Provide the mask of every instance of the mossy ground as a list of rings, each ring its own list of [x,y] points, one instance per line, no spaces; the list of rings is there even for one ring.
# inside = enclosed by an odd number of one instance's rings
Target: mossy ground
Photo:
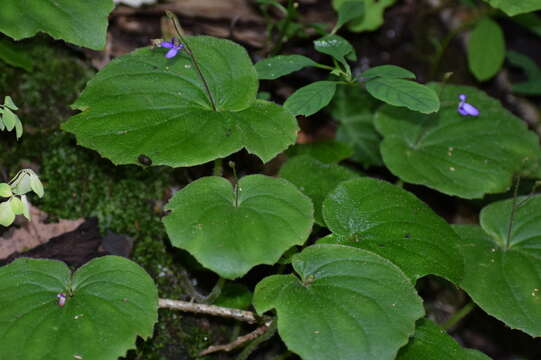
[[[17,142],[13,133],[3,133],[0,148],[0,165],[6,176],[13,176],[19,168],[31,166],[37,167],[46,192],[42,199],[31,198],[32,203],[49,214],[51,220],[60,218],[69,219],[94,216],[98,218],[101,230],[127,235],[134,239],[133,260],[146,269],[156,282],[161,297],[180,298],[184,295],[177,278],[177,266],[166,246],[166,236],[161,220],[163,199],[171,182],[172,169],[163,168],[143,168],[136,166],[116,166],[92,151],[77,146],[73,137],[59,129],[59,125],[73,113],[69,106],[75,100],[94,73],[89,66],[60,44],[41,39],[29,41],[28,48],[34,61],[34,69],[31,73],[0,63],[0,96],[11,95],[20,109],[18,113],[24,125],[24,136]],[[138,350],[130,352],[128,358],[140,360],[187,359],[208,345],[209,332],[197,326],[183,323],[181,328],[181,315],[170,311],[160,311],[160,320],[156,327],[154,339],[140,343]]]

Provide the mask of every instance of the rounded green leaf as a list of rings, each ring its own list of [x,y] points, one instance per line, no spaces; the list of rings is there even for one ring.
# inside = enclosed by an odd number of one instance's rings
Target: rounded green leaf
[[[361,75],[362,78],[371,78],[375,77],[394,78],[398,78],[415,79],[416,75],[410,71],[401,67],[393,65],[384,65],[380,66],[373,67],[363,72]]]
[[[397,78],[381,77],[377,77],[366,81],[366,88],[369,93],[376,98],[388,104],[400,107],[405,107],[412,110],[427,114],[437,112],[440,107],[440,102],[437,93],[430,87],[408,80]]]
[[[427,116],[403,109],[384,106],[375,114],[375,126],[384,138],[380,147],[384,162],[391,172],[406,182],[425,185],[447,194],[468,198],[479,198],[488,193],[496,193],[506,191],[511,184],[512,177],[529,163],[538,163],[541,155],[537,134],[528,131],[524,123],[502,107],[500,103],[483,92],[474,88],[465,86],[446,85],[441,95],[443,105],[438,114]],[[467,102],[477,107],[481,111],[478,117],[462,116],[457,113],[459,94],[467,94]],[[434,89],[439,88],[438,84],[430,84]]]
[[[34,193],[36,193],[39,197],[43,197],[44,193],[43,185],[42,184],[38,176],[32,171],[32,173],[30,175],[30,185]]]
[[[6,108],[3,109],[3,115],[2,120],[5,126],[7,131],[11,131],[14,128],[18,118],[17,117],[10,109],[6,107]]]
[[[317,51],[327,55],[329,55],[344,64],[347,64],[345,57],[351,56],[356,57],[354,48],[347,40],[340,36],[336,35],[328,35],[314,41],[314,46]]]
[[[280,106],[256,98],[258,84],[256,72],[246,51],[240,46],[227,40],[201,36],[188,39],[213,96],[218,111],[213,111],[204,86],[187,55],[183,52],[172,59],[165,59],[164,54],[166,49],[141,49],[116,59],[98,73],[73,106],[83,111],[64,124],[64,129],[75,134],[80,144],[97,151],[117,164],[138,164],[138,158],[143,155],[151,159],[153,165],[192,166],[226,156],[243,148],[256,155],[266,162],[293,143],[298,129],[295,118]]]
[[[485,18],[477,24],[471,33],[468,43],[468,61],[470,70],[479,81],[485,81],[493,77],[502,67],[505,57],[505,41],[502,30],[498,24],[489,18]]]
[[[15,111],[19,109],[15,104],[12,99],[11,96],[6,96],[4,100],[4,106],[5,106],[10,109]]]
[[[298,354],[305,360],[393,360],[400,347],[406,344],[410,335],[414,333],[415,321],[424,314],[421,300],[407,277],[394,265],[387,260],[368,251],[337,245],[315,245],[307,248],[301,253],[294,256],[293,266],[299,278],[293,275],[276,275],[265,278],[256,287],[254,298],[254,306],[260,314],[275,307],[278,315],[278,330],[282,339],[290,350]]]
[[[163,219],[172,245],[188,251],[204,266],[225,278],[231,279],[243,276],[253,267],[260,264],[275,264],[284,252],[294,245],[302,245],[306,240],[311,230],[313,222],[313,208],[312,201],[286,180],[257,175],[242,177],[235,190],[226,179],[218,177],[207,177],[199,179],[175,194],[166,207],[173,212]]]
[[[136,264],[124,258],[113,256],[107,256],[93,260],[79,269],[72,276],[68,267],[60,261],[19,258],[9,265],[0,268],[0,338],[0,352],[5,359],[38,360],[92,359],[113,360],[124,355],[128,349],[134,348],[136,336],[149,337],[153,334],[153,326],[157,319],[157,292],[153,281],[143,269]],[[65,304],[61,305],[60,293],[65,295]],[[25,344],[20,347],[13,344]]]
[[[481,227],[475,226],[454,226],[463,241],[463,250],[465,261],[465,273],[461,286],[483,310],[507,324],[509,327],[521,330],[535,337],[541,336],[541,196],[537,195],[528,200],[524,197],[518,198],[517,204],[521,205],[516,211],[509,238],[508,235],[513,199],[492,203],[483,209],[480,216]]]
[[[312,83],[297,90],[289,97],[287,99],[284,104],[284,108],[285,108],[294,115],[300,115],[309,116],[319,111],[330,103],[335,93],[337,83],[333,81],[318,81]]]
[[[364,17],[363,17],[351,22],[348,27],[352,31],[357,32],[377,30],[383,23],[383,14],[386,8],[394,4],[397,0],[354,0],[364,4]],[[332,4],[335,10],[337,10],[347,1],[352,1],[350,0],[333,0]]]
[[[340,29],[343,25],[353,20],[361,20],[364,16],[364,2],[354,1],[347,1],[343,2],[337,10],[338,14],[338,19],[336,24],[333,29],[333,33]]]
[[[418,321],[414,337],[410,341],[407,345],[400,350],[396,360],[487,360],[491,359],[479,351],[463,348],[450,336],[442,329],[431,320],[425,318]]]
[[[14,214],[17,215],[23,214],[23,211],[24,207],[22,202],[18,197],[14,196],[15,197],[11,197],[8,201]]]
[[[10,202],[9,201],[5,201],[1,203],[0,204],[0,225],[7,227],[8,226],[12,224],[15,218],[15,213],[14,213]]]
[[[0,197],[10,197],[12,196],[12,192],[11,187],[9,184],[5,183],[0,183]]]
[[[353,160],[358,161],[366,167],[373,166],[382,166],[382,161],[379,148],[381,137],[374,127],[373,120],[375,109],[381,104],[360,87],[356,86],[340,86],[337,90],[336,94],[330,107],[332,117],[340,123],[336,135],[336,139],[351,145],[354,151]]]
[[[255,68],[257,71],[259,79],[273,80],[310,66],[316,66],[318,64],[309,58],[301,55],[281,55],[261,60],[255,64]]]
[[[314,212],[315,221],[320,225],[325,226],[325,223],[322,217],[321,209],[324,198],[341,182],[358,177],[355,172],[337,164],[327,164],[319,161],[307,155],[301,155],[289,159],[280,170],[280,177],[284,178],[295,185],[305,194],[310,197],[314,205],[315,214]]]
[[[77,1],[70,0],[36,1],[3,0],[0,15],[0,31],[16,40],[30,37],[40,32],[46,32],[56,39],[62,39],[77,45],[97,50],[103,49],[105,44],[109,13],[113,10],[114,4],[112,0]]]
[[[509,16],[513,16],[519,14],[531,12],[538,10],[541,10],[541,3],[537,0],[519,0],[521,1],[513,0],[483,0],[489,3],[490,5],[503,11]]]
[[[328,227],[337,236],[333,241],[369,250],[388,259],[397,265],[411,278],[415,280],[428,274],[435,274],[456,282],[461,280],[463,273],[463,261],[459,248],[459,239],[447,222],[438,216],[425,204],[409,192],[383,181],[370,178],[360,178],[343,182],[332,191],[323,202],[323,218]]]

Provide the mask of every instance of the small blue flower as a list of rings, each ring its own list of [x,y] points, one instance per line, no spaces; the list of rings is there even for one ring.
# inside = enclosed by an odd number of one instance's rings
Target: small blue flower
[[[460,115],[467,116],[477,116],[481,113],[480,112],[476,107],[468,103],[466,103],[466,98],[467,98],[465,94],[460,94],[459,97],[460,101],[457,110]]]
[[[180,51],[184,48],[184,44],[178,43],[176,39],[172,37],[171,41],[161,41],[160,46],[164,48],[171,49],[166,53],[165,57],[169,59],[175,57],[178,53]]]

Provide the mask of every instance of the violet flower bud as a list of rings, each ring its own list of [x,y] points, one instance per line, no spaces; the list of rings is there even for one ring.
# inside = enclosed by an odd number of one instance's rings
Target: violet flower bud
[[[468,97],[464,94],[460,94],[459,97],[460,102],[459,103],[457,110],[460,115],[465,116],[479,116],[480,112],[476,107],[468,103],[466,103],[466,98]]]

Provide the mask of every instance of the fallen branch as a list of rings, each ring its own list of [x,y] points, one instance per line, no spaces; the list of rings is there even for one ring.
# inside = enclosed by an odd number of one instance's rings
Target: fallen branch
[[[213,305],[202,304],[177,300],[165,299],[159,299],[159,307],[164,308],[209,315],[230,318],[249,323],[251,324],[256,323],[263,319],[253,312],[231,308],[229,308]]]
[[[241,346],[247,342],[257,338],[265,333],[269,329],[270,323],[269,321],[268,323],[264,324],[253,331],[243,336],[238,337],[237,339],[230,343],[221,345],[214,345],[210,346],[206,349],[199,353],[199,356],[204,356],[213,353],[221,351],[229,352]]]

